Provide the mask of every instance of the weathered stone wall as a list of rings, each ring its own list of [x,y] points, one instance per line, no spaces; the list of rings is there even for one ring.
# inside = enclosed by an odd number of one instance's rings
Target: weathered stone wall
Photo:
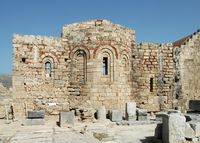
[[[140,43],[142,44],[138,44],[136,49],[135,50],[135,54],[131,57],[133,57],[134,70],[136,74],[134,76],[138,84],[138,95],[136,98],[138,103],[140,107],[148,109],[150,111],[156,111],[163,110],[172,106],[172,95],[173,73],[173,49],[171,44],[161,45],[162,44],[150,43]]]
[[[174,95],[174,102],[176,106],[181,108],[182,111],[186,111],[188,108],[188,101],[191,99],[199,99],[200,97],[199,93],[200,91],[200,80],[199,82],[200,75],[199,70],[200,72],[200,66],[199,68],[200,62],[200,32],[198,31],[193,34],[189,39],[187,39],[189,40],[179,47],[175,47],[176,57],[174,58],[176,62],[176,76],[175,81],[176,87],[173,97]]]
[[[74,64],[76,59],[76,53],[82,51],[85,55],[85,61],[84,66],[85,70],[84,75],[84,79],[85,83],[81,84],[81,95],[88,95],[82,98],[87,99],[88,97],[93,107],[105,105],[107,109],[111,109],[115,108],[120,109],[126,109],[121,106],[125,106],[125,102],[130,100],[132,96],[131,67],[131,44],[135,42],[134,35],[134,31],[116,24],[110,22],[105,20],[94,20],[90,21],[63,26],[62,37],[63,41],[68,44],[70,53],[69,53],[72,64],[72,69],[71,73],[73,73]],[[107,75],[103,75],[102,63],[104,57],[108,57],[108,71]],[[74,81],[72,76],[72,82]],[[72,96],[68,98],[73,98]]]
[[[62,43],[60,38],[48,37],[44,36],[20,35],[14,34],[13,37],[13,91],[15,102],[14,106],[16,110],[15,112],[19,113],[24,110],[31,110],[37,106],[34,104],[39,104],[38,106],[43,106],[37,108],[45,108],[48,104],[55,103],[59,105],[59,110],[63,110],[66,108],[67,100],[65,96],[67,92],[66,87],[68,84],[68,64],[65,58],[67,57],[64,46]],[[45,68],[45,63],[49,60],[52,64],[52,68],[51,75],[47,75]]]
[[[96,108],[100,106],[105,105],[107,109],[119,109],[124,110],[125,102],[132,100],[132,86],[131,73],[132,69],[131,64],[131,46],[134,42],[134,31],[131,30],[105,20],[93,20],[86,22],[78,23],[64,26],[62,31],[61,38],[49,37],[44,36],[20,35],[14,34],[13,39],[13,81],[15,104],[15,112],[31,110],[35,108],[44,109],[51,114],[55,114],[60,110],[69,110],[69,108],[86,107],[92,107]],[[106,68],[106,73],[104,73],[102,63],[105,57],[107,59]]]
[[[103,105],[108,109],[116,109],[125,110],[125,102],[135,100],[139,107],[148,109],[148,111],[157,111],[180,106],[186,109],[187,100],[199,98],[199,83],[198,79],[199,75],[199,49],[200,41],[199,32],[194,34],[192,38],[184,45],[180,47],[174,47],[170,44],[145,43],[135,44],[135,31],[110,22],[106,20],[92,20],[90,21],[66,25],[62,29],[61,38],[51,37],[13,34],[13,79],[14,109],[16,113],[24,113],[28,110],[39,109],[44,109],[50,114],[56,114],[60,111],[85,107],[90,108],[90,107],[97,108]]]

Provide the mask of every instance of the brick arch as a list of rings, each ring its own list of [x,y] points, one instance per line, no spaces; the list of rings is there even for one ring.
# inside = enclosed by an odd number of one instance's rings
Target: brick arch
[[[128,51],[125,49],[121,51],[120,54],[120,58],[123,58],[123,56],[126,56],[128,61],[130,59],[129,56]]]
[[[112,51],[113,55],[117,58],[115,59],[118,59],[118,53],[116,48],[110,45],[104,45],[102,46],[98,46],[94,49],[93,58],[96,58],[97,54],[103,49],[107,49],[111,51]],[[115,53],[115,54],[114,55],[114,53]]]
[[[49,59],[52,63],[53,61],[52,65],[53,63],[55,68],[56,67],[56,63],[58,63],[58,61],[57,57],[53,54],[49,53],[46,53],[41,56],[42,62],[44,62]]]
[[[79,50],[83,50],[86,54],[87,59],[90,59],[90,53],[89,49],[83,46],[78,46],[76,47],[75,47],[71,50],[69,54],[70,58],[73,58],[74,54]]]

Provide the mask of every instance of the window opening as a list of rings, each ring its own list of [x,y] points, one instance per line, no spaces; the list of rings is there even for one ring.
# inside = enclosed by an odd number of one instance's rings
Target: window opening
[[[153,78],[150,78],[150,92],[153,92]]]
[[[103,57],[103,62],[102,67],[103,69],[102,68],[103,72],[103,75],[108,75],[108,57]]]
[[[52,69],[51,64],[50,62],[46,62],[45,65],[46,77],[51,77],[51,67]]]
[[[26,62],[26,58],[22,58],[22,62],[25,63]]]

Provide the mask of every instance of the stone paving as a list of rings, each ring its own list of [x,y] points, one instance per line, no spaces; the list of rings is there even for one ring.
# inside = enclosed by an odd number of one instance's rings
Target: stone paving
[[[61,128],[56,125],[56,119],[50,119],[52,120],[47,120],[45,125],[27,126],[21,126],[21,120],[7,124],[5,124],[5,120],[0,120],[0,143],[73,143],[101,143],[99,142],[106,143],[138,143],[151,142],[149,139],[154,135],[154,131],[156,126],[156,124],[135,125],[131,126],[118,126],[114,123],[107,120],[103,121],[98,121],[91,123],[84,123],[76,122],[74,127],[65,127]],[[95,133],[95,138],[94,136]]]

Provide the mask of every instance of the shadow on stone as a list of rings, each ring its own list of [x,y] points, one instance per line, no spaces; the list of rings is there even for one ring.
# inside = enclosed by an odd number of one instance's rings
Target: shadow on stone
[[[145,139],[141,139],[141,141],[140,139],[141,143],[160,143],[155,141],[155,137],[153,136],[147,136],[149,137],[145,137]]]

